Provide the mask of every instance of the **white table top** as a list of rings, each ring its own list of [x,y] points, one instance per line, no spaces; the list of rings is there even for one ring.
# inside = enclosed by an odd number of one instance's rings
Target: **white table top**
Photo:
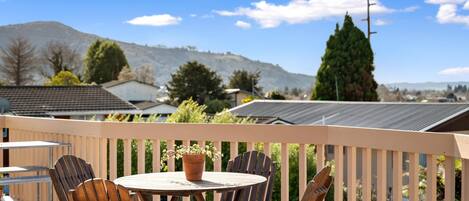
[[[27,148],[45,148],[63,146],[70,146],[70,144],[68,143],[57,142],[49,141],[17,141],[15,142],[6,142],[0,143],[0,149],[8,149]]]
[[[163,173],[157,173],[141,174],[122,177],[115,180],[114,182],[123,186],[133,191],[150,193],[171,195],[190,194],[199,192],[214,191],[220,192],[227,191],[231,191],[247,187],[266,182],[266,178],[262,176],[250,174],[225,172],[204,172],[201,181],[190,181],[186,180],[184,172],[165,172]]]

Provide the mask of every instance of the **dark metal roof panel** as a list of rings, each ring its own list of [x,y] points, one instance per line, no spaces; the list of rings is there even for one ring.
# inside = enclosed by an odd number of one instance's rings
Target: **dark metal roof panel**
[[[136,110],[137,108],[107,91],[99,86],[4,86],[0,88],[0,96],[10,101],[12,114],[26,116],[48,116],[49,113],[58,112],[100,111]]]
[[[469,104],[441,103],[393,103],[371,102],[345,102],[323,101],[264,101],[260,100],[232,109],[232,112],[241,116],[262,116],[277,117],[296,124],[322,124],[324,117],[326,125],[334,125],[375,128],[392,129],[420,131],[427,130],[431,127],[448,120],[458,114],[469,110]]]

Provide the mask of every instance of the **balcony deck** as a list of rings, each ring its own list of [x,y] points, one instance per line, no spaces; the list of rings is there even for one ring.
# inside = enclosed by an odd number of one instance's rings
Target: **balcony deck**
[[[262,144],[264,154],[271,155],[271,145],[280,144],[281,201],[289,201],[289,188],[298,188],[300,198],[306,187],[308,164],[314,163],[319,169],[326,164],[326,145],[332,145],[334,149],[334,197],[335,201],[344,200],[344,189],[357,189],[360,185],[363,197],[359,197],[356,191],[347,190],[345,195],[349,200],[372,200],[372,192],[376,192],[376,200],[385,201],[387,197],[402,200],[402,189],[404,189],[403,174],[408,175],[408,200],[418,200],[423,197],[427,200],[437,200],[437,173],[443,173],[445,180],[445,201],[455,200],[455,160],[462,159],[462,200],[469,201],[469,136],[459,134],[404,131],[331,126],[249,125],[221,124],[176,124],[154,123],[126,123],[52,119],[10,116],[0,116],[0,126],[9,130],[10,141],[24,141],[28,140],[57,141],[72,144],[72,153],[90,162],[97,176],[116,180],[118,166],[123,167],[124,175],[130,175],[132,164],[132,140],[137,140],[137,173],[145,173],[145,141],[150,140],[153,148],[151,161],[154,171],[160,171],[161,142],[166,142],[167,146],[174,146],[176,139],[188,145],[192,140],[203,144],[210,140],[220,151],[224,142],[229,142],[230,159],[238,154],[238,142],[247,142],[247,150],[254,150],[257,144]],[[9,150],[10,166],[48,165],[48,154],[42,150],[22,150]],[[289,144],[297,144],[299,148],[298,186],[289,186]],[[34,200],[36,185],[31,185],[11,186],[11,195],[22,200]],[[426,178],[419,178],[419,155],[427,158]],[[123,139],[123,164],[117,163],[117,139]],[[315,145],[315,160],[307,161],[308,145]],[[53,155],[55,159],[68,152],[67,148],[57,148]],[[440,155],[446,157],[442,170],[437,167],[437,159]],[[216,161],[213,165],[214,171],[222,171],[222,161]],[[424,193],[419,192],[419,183],[424,181],[428,184]],[[168,171],[175,171],[175,161],[171,159],[168,163]],[[403,155],[408,155],[408,170],[403,168]],[[41,185],[40,190],[46,192],[47,185]],[[391,186],[387,180],[388,175],[392,175]],[[358,164],[358,152],[363,160]],[[41,200],[46,200],[46,193],[43,193]],[[388,161],[392,162],[392,168],[388,168]],[[357,179],[357,167],[361,175]],[[215,200],[219,200],[219,194],[215,194]],[[376,174],[371,170],[376,165]],[[395,190],[388,194],[390,188]],[[393,157],[388,159],[388,154]]]

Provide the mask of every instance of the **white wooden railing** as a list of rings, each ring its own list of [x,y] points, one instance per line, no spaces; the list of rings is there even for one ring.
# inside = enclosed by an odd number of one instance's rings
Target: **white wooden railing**
[[[419,200],[419,196],[429,200],[437,200],[437,173],[442,171],[437,168],[437,157],[442,155],[446,157],[444,164],[445,190],[445,201],[455,200],[455,159],[462,159],[462,200],[469,201],[469,136],[447,133],[416,132],[331,126],[250,125],[136,123],[103,122],[6,116],[0,116],[0,126],[9,129],[10,141],[33,140],[51,140],[72,143],[72,153],[90,162],[97,176],[112,179],[117,178],[117,139],[124,139],[124,175],[131,175],[131,140],[137,140],[138,173],[145,173],[145,147],[144,140],[152,140],[153,148],[152,166],[155,171],[160,171],[160,143],[165,141],[169,147],[179,140],[186,144],[193,140],[203,143],[211,140],[220,151],[223,142],[230,142],[230,157],[232,158],[238,154],[238,142],[247,142],[247,150],[253,150],[256,143],[262,143],[266,154],[271,155],[271,144],[281,143],[280,159],[281,169],[281,201],[289,201],[289,188],[299,188],[300,198],[306,187],[307,179],[306,166],[314,162],[319,169],[326,164],[326,145],[332,145],[334,149],[334,200],[343,200],[344,185],[348,190],[346,195],[349,201],[360,199],[357,194],[357,180],[361,181],[362,200],[372,200],[372,192],[376,191],[376,200],[383,201],[387,199],[388,188],[397,189],[392,191],[392,200],[402,200],[403,174],[408,173],[409,200]],[[10,152],[10,165],[42,164],[47,162],[47,154],[40,150],[15,150]],[[299,186],[289,186],[288,144],[299,144]],[[36,185],[12,186],[11,193],[21,200],[33,200]],[[428,185],[423,196],[419,194],[419,158],[422,154],[427,158],[426,179]],[[316,145],[316,161],[307,161],[306,145]],[[408,155],[409,163],[408,172],[402,168],[403,155]],[[173,159],[167,163],[169,171],[175,171],[175,163]],[[221,171],[222,166],[221,160],[214,163],[214,171]],[[68,150],[55,151],[54,157],[57,158]],[[387,175],[392,175],[392,184],[387,183]],[[356,174],[358,166],[362,176],[358,179]],[[357,157],[363,158],[361,164],[357,164]],[[392,161],[392,168],[387,168],[389,161]],[[376,166],[376,175],[371,171]],[[215,194],[215,200],[219,200],[219,195]],[[46,191],[46,184],[40,189]],[[376,159],[371,155],[376,151]],[[371,184],[376,177],[376,185]],[[109,168],[107,163],[109,154]],[[392,157],[388,158],[390,152]]]

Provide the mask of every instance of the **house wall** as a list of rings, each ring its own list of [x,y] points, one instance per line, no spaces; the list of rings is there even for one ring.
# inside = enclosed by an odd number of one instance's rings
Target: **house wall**
[[[124,100],[129,101],[135,100],[136,101],[155,101],[158,96],[159,92],[158,88],[137,82],[128,82],[126,83],[117,85],[112,87],[106,88],[105,89],[115,95]]]

